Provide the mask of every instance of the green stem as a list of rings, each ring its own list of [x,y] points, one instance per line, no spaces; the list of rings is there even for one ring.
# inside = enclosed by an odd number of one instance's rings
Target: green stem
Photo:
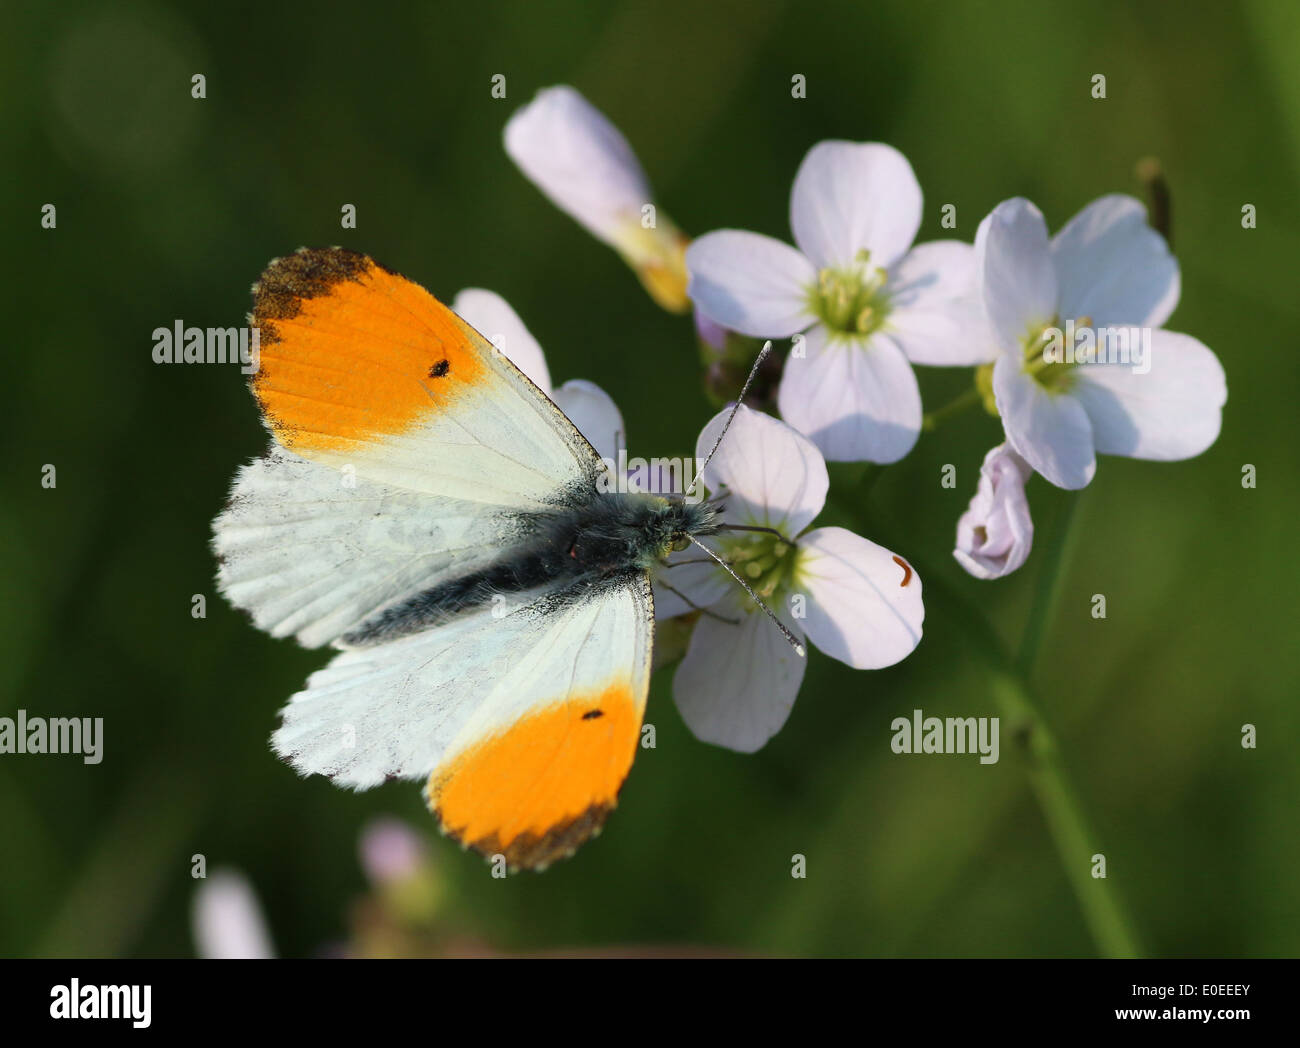
[[[860,480],[860,494],[864,495],[869,492],[879,478],[884,473],[885,466],[873,463],[867,463],[866,467]]]
[[[923,416],[922,429],[927,432],[931,431],[949,418],[959,414],[980,403],[982,399],[982,395],[978,388],[973,387],[936,410]]]
[[[1069,558],[1068,554],[1078,503],[1082,496],[1082,492],[1070,497],[1056,523],[1051,539],[1043,555],[1044,563],[1040,571],[1015,668],[1026,680],[1031,679],[1042,643],[1059,601],[1064,566]]]
[[[985,663],[990,674],[990,685],[1002,722],[1026,762],[1027,775],[1065,873],[1101,955],[1113,958],[1141,956],[1141,950],[1108,879],[1092,877],[1092,855],[1100,852],[1065,769],[1056,739],[1033,701],[1027,681],[984,616],[944,581],[942,575],[909,554],[911,561],[925,582],[927,603],[941,607],[958,625],[962,636]]]
[[[1034,706],[1021,676],[1006,671],[993,674],[992,690],[1004,721],[1008,724],[1027,765],[1027,773],[1070,884],[1101,953],[1108,958],[1136,958],[1142,953],[1116,896],[1105,877],[1093,877],[1093,855],[1097,853],[1096,838],[1089,829],[1072,786],[1064,770],[1056,740]]]

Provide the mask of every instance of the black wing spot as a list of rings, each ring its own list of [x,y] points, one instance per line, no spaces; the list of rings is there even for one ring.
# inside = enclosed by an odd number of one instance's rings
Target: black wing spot
[[[581,719],[586,720],[591,720],[599,718],[603,715],[603,711],[599,709],[594,709],[588,711],[583,714]]]
[[[429,376],[435,378],[443,377],[448,374],[450,367],[449,360],[444,358],[432,365],[429,372]]]

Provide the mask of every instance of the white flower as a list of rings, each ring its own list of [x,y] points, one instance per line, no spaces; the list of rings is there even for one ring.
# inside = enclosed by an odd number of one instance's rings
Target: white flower
[[[1112,195],[1097,199],[1072,219],[1050,242],[1042,214],[1022,197],[1002,202],[981,224],[975,243],[985,313],[1000,353],[993,370],[993,390],[1009,444],[1038,472],[1060,488],[1086,487],[1095,472],[1095,453],[1168,461],[1196,456],[1217,439],[1227,393],[1223,369],[1213,352],[1191,336],[1159,330],[1177,304],[1180,291],[1179,269],[1163,238],[1147,225],[1143,206],[1131,197]],[[1128,363],[1051,363],[1044,357],[1044,337],[1068,324],[1098,333],[1130,328],[1149,338],[1149,352],[1141,368]]]
[[[557,207],[569,214],[597,238],[615,249],[639,275],[648,292],[665,308],[680,312],[687,307],[683,253],[687,240],[654,204],[649,183],[632,149],[617,128],[572,87],[558,86],[540,90],[533,101],[513,113],[503,133],[506,152],[522,171]]]
[[[275,956],[264,917],[253,888],[243,874],[232,870],[215,870],[198,884],[193,902],[192,925],[198,956],[207,959],[265,959]]]
[[[828,460],[890,463],[909,453],[919,434],[922,420],[921,397],[911,365],[973,365],[994,359],[977,302],[973,246],[951,240],[911,247],[921,221],[922,193],[910,165],[898,150],[883,144],[825,141],[813,147],[802,162],[791,193],[791,225],[798,250],[772,238],[749,232],[722,230],[698,238],[686,252],[690,297],[715,323],[753,337],[777,339],[803,334],[803,346],[788,356],[778,397],[782,418],[812,439]]]
[[[1024,489],[1025,483],[1033,471],[1025,461],[1004,443],[988,451],[981,468],[977,492],[957,524],[957,540],[954,556],[966,571],[980,580],[1000,578],[1018,569],[1028,557],[1032,544],[1033,526]]]
[[[823,652],[857,669],[874,669],[894,664],[910,653],[921,639],[923,612],[921,584],[911,566],[891,552],[843,528],[827,527],[804,532],[823,507],[829,484],[824,458],[810,441],[779,420],[742,406],[703,477],[708,489],[725,500],[724,523],[774,528],[782,537],[752,532],[723,533],[706,540],[751,586],[797,637],[808,639]],[[674,698],[686,723],[700,739],[747,753],[760,748],[786,723],[807,663],[733,579],[692,547],[672,559],[693,562],[658,569],[655,590],[656,609],[666,616],[702,608],[685,656],[674,677]],[[725,411],[711,420],[699,437],[696,455],[703,458],[713,446],[727,417]]]
[[[483,289],[470,288],[461,291],[455,298],[451,309],[493,344],[565,413],[603,459],[616,461],[624,433],[622,416],[612,399],[596,384],[583,380],[570,380],[557,389],[553,388],[542,349],[510,305],[498,294]]]

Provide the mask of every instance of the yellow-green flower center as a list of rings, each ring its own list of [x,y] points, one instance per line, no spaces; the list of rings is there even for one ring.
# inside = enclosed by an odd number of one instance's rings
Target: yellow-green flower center
[[[721,544],[721,554],[741,577],[771,606],[792,585],[796,572],[799,550],[792,540],[763,533],[731,533]]]
[[[809,288],[809,307],[833,332],[858,336],[870,334],[880,328],[888,313],[890,305],[886,290],[887,274],[883,268],[869,266],[869,252],[863,250],[853,262],[842,268],[827,267],[819,271],[816,284]]]
[[[1073,355],[1063,353],[1063,342],[1064,338],[1058,317],[1053,317],[1050,323],[1028,332],[1022,343],[1024,358],[1024,369],[1042,388],[1051,393],[1061,393],[1067,391],[1073,383]],[[1091,325],[1090,317],[1082,317],[1076,323],[1076,327],[1086,327]]]

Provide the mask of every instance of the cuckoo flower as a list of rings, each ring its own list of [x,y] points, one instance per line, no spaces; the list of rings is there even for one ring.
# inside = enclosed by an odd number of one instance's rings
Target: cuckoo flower
[[[614,248],[637,274],[650,295],[664,308],[680,313],[687,308],[683,254],[687,239],[654,205],[649,183],[632,149],[617,128],[572,87],[558,86],[539,91],[534,99],[513,114],[505,127],[504,149],[523,173],[558,207],[570,215],[598,239]]]
[[[1193,457],[1217,439],[1227,393],[1223,369],[1213,352],[1193,337],[1160,329],[1179,301],[1179,268],[1162,237],[1147,225],[1143,205],[1131,198],[1114,194],[1092,202],[1050,240],[1043,216],[1033,204],[1019,197],[1003,202],[982,222],[976,240],[976,257],[987,321],[999,352],[992,374],[993,391],[1009,445],[1051,483],[1070,490],[1085,487],[1094,476],[1097,453],[1167,461]],[[1063,329],[1088,336],[1086,353],[1053,356],[1050,348]]]
[[[1025,483],[1033,471],[1024,460],[1004,443],[989,451],[981,467],[977,492],[957,524],[957,540],[954,556],[967,572],[979,579],[1000,578],[1018,569],[1028,557],[1032,545],[1033,527],[1024,488]]]
[[[973,365],[994,359],[977,302],[973,246],[945,240],[912,247],[921,219],[922,195],[909,162],[896,150],[884,144],[825,141],[813,147],[800,165],[791,193],[790,220],[797,248],[751,231],[721,230],[700,237],[687,249],[688,293],[701,311],[716,323],[749,336],[775,339],[801,335],[787,359],[779,393],[781,417],[811,438],[828,460],[894,462],[908,453],[919,435],[922,417],[920,393],[911,365]]]
[[[704,474],[704,484],[724,503],[723,523],[768,528],[778,532],[723,532],[708,543],[745,580],[796,637],[856,669],[875,669],[897,663],[916,647],[922,632],[923,609],[920,579],[901,557],[841,527],[806,529],[824,506],[829,479],[822,455],[809,440],[776,418],[742,407]],[[731,577],[694,547],[674,556],[675,564],[658,570],[654,597],[661,616],[702,609],[685,656],[674,676],[674,698],[687,725],[700,739],[747,753],[759,749],[784,725],[799,689],[806,661]],[[725,411],[711,420],[698,438],[697,457],[707,457],[726,421]]]

